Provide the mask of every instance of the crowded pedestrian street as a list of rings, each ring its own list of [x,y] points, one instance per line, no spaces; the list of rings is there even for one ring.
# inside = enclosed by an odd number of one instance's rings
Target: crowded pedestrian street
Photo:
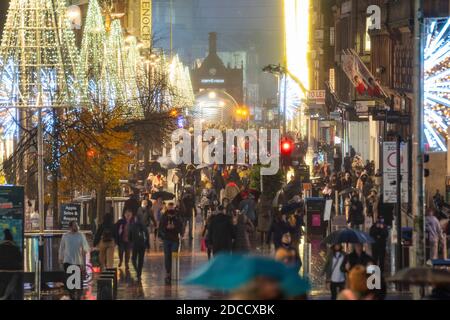
[[[138,301],[165,310],[168,316],[261,315],[292,316],[290,308],[300,301],[319,301],[450,300],[450,0],[1,0],[0,5],[0,299],[42,304],[70,300],[87,306],[86,301]],[[269,301],[274,303],[252,304],[239,301]]]

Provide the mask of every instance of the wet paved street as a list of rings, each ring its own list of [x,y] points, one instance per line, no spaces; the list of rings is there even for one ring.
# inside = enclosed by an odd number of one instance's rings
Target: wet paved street
[[[202,227],[201,222],[197,222],[195,238],[192,242],[186,239],[182,241],[179,258],[179,279],[173,279],[171,286],[164,283],[165,270],[164,267],[164,256],[162,250],[162,244],[158,238],[155,242],[154,235],[151,235],[151,248],[150,252],[146,253],[141,283],[137,282],[135,272],[130,260],[130,270],[126,273],[124,264],[119,270],[118,289],[118,300],[131,299],[135,300],[146,299],[194,299],[198,300],[211,299],[223,299],[227,297],[222,293],[212,292],[201,288],[190,286],[186,286],[181,283],[189,274],[208,261],[206,252],[201,252],[200,247],[200,237],[199,233]],[[96,279],[99,274],[95,274],[93,284],[87,291],[85,299],[96,299]],[[266,247],[263,251],[259,246],[259,242],[254,242],[255,254],[272,255]],[[119,264],[119,260],[116,251],[115,258],[115,266]]]
[[[206,252],[200,252],[200,232],[202,224],[199,220],[196,225],[195,240],[182,240],[178,263],[179,267],[178,280],[174,274],[171,286],[164,283],[165,274],[164,263],[164,256],[162,250],[162,242],[151,235],[151,251],[146,253],[141,283],[136,280],[136,274],[131,262],[129,263],[130,270],[126,273],[124,264],[118,271],[118,290],[117,299],[122,300],[166,300],[177,299],[181,300],[188,299],[198,300],[215,299],[226,299],[226,295],[219,292],[211,292],[202,288],[182,285],[182,280],[202,265],[208,261]],[[320,241],[312,241],[311,248],[311,259],[310,272],[308,276],[312,283],[312,290],[309,295],[313,299],[328,300],[330,297],[320,273],[325,257],[325,253],[320,245]],[[97,299],[96,279],[100,276],[96,273],[85,291],[83,299],[90,300]],[[265,247],[261,248],[259,240],[254,242],[254,254],[273,256],[274,252]],[[44,299],[64,299],[65,292],[61,289],[52,291],[42,297]],[[116,248],[114,265],[117,266],[119,262],[118,255]],[[404,297],[395,295],[390,298],[398,299]],[[303,259],[302,247],[300,253]]]

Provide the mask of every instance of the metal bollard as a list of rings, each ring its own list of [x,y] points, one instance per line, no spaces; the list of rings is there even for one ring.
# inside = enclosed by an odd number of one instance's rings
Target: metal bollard
[[[97,300],[114,300],[114,294],[113,283],[114,281],[112,277],[105,277],[101,276],[97,281]]]
[[[115,268],[107,268],[106,271],[103,272],[102,275],[104,274],[113,277],[113,293],[114,299],[117,299],[118,285],[117,269]]]
[[[307,277],[309,275],[311,268],[311,243],[305,242],[303,245],[303,276]]]

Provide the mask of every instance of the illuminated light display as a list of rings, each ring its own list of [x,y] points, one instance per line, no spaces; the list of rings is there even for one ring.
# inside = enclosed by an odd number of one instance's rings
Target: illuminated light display
[[[309,68],[307,55],[310,29],[310,16],[309,12],[310,6],[310,0],[284,0],[285,28],[286,56],[287,70],[300,80],[306,89],[309,90],[310,86],[309,81]]]
[[[430,151],[439,152],[443,152],[447,151],[446,142],[448,135],[447,131],[450,120],[450,19],[433,19],[427,24],[428,30],[424,51],[424,72],[425,76],[424,83],[424,130],[426,141]]]
[[[286,119],[291,120],[295,117],[296,113],[300,111],[300,109],[302,102],[303,94],[300,88],[297,83],[288,76],[285,83],[284,75],[281,79],[280,98],[281,111],[283,111],[284,103],[286,100]]]

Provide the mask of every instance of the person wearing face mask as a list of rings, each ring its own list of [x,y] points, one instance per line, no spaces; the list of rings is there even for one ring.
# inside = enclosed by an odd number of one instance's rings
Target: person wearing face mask
[[[290,233],[284,233],[281,240],[281,245],[276,251],[275,256],[275,260],[279,261],[298,270],[302,267],[302,262],[299,253],[298,248],[292,247],[292,241]]]

